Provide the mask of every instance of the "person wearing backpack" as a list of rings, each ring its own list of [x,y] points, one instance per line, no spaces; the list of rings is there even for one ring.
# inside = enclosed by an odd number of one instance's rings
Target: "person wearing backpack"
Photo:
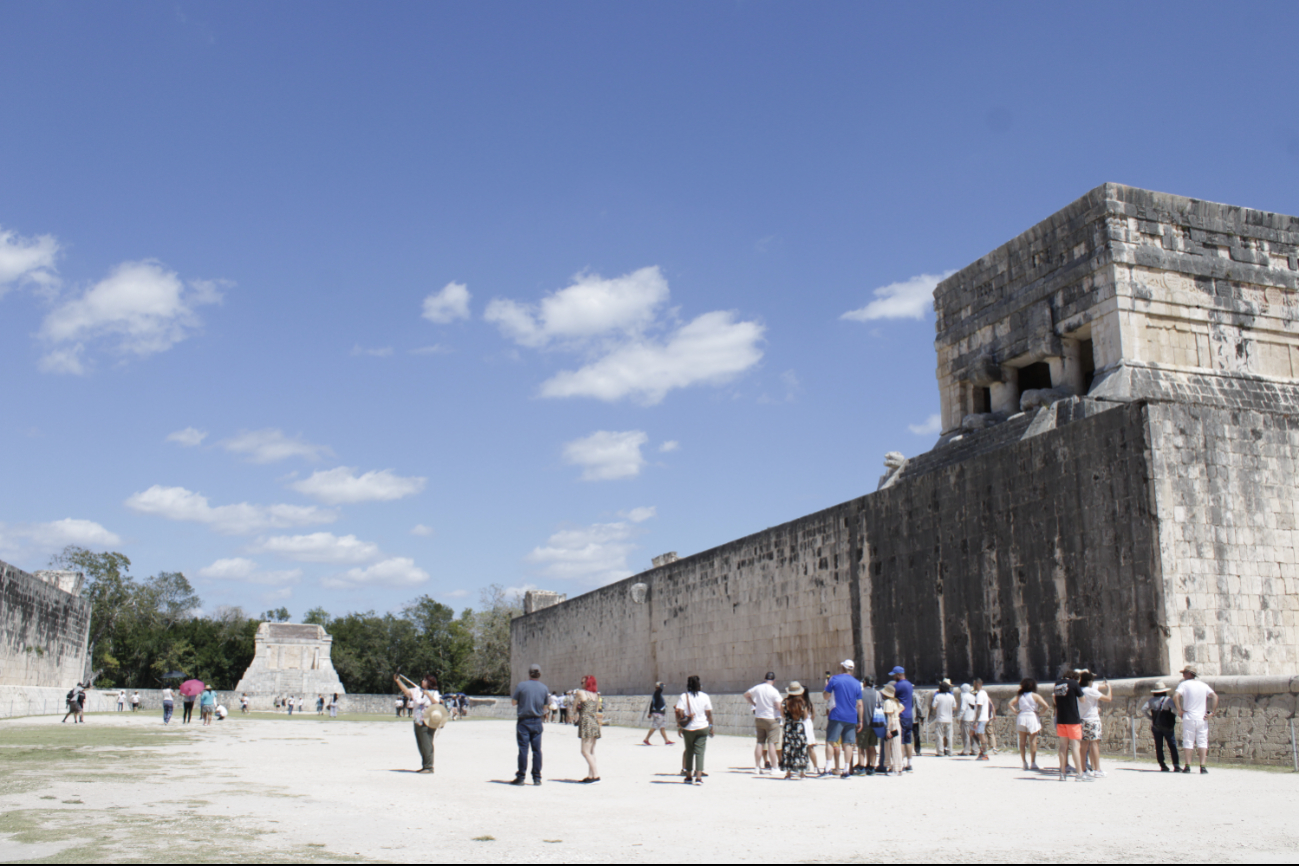
[[[1151,729],[1155,742],[1156,754],[1161,772],[1169,772],[1170,769],[1165,761],[1164,748],[1166,743],[1172,760],[1172,772],[1180,772],[1179,753],[1175,736],[1175,729],[1177,716],[1175,702],[1169,695],[1170,689],[1163,681],[1157,681],[1152,690],[1152,696],[1146,704],[1146,711],[1151,723]]]

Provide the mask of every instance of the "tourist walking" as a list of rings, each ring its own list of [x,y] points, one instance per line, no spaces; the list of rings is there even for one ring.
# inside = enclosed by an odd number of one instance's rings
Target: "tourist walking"
[[[325,700],[323,695],[318,695],[316,703],[316,711],[318,716],[323,715],[325,706]]]
[[[844,780],[851,777],[857,733],[863,728],[862,686],[853,673],[856,664],[851,660],[844,660],[840,665],[840,673],[830,678],[825,689],[825,694],[835,702],[828,716],[827,737],[828,753],[826,763],[829,764],[829,755],[833,755],[835,774]]]
[[[861,678],[862,692],[861,700],[862,708],[861,717],[864,723],[856,735],[857,755],[857,771],[859,775],[874,775],[879,737],[879,733],[873,724],[877,710],[882,699],[878,690],[874,688],[874,678],[868,675]]]
[[[195,695],[190,695],[182,694],[183,706],[183,714],[182,723],[187,724],[191,723],[195,700]]]
[[[516,685],[511,702],[517,709],[516,737],[518,749],[518,763],[516,777],[511,783],[516,786],[524,786],[528,768],[529,750],[532,756],[532,776],[535,787],[542,785],[542,735],[545,727],[542,718],[550,690],[540,681],[541,671],[538,665],[534,664],[529,667],[529,679]]]
[[[414,733],[421,760],[420,774],[434,774],[434,742],[435,730],[423,724],[423,715],[441,700],[437,691],[438,685],[436,677],[430,674],[423,677],[419,687],[408,687],[398,673],[393,680],[413,707]]]
[[[79,699],[82,694],[81,689],[81,685],[79,682],[73,689],[69,691],[65,697],[67,708],[67,712],[60,723],[66,723],[68,717],[72,717],[75,725],[79,722],[79,716],[81,709]]]
[[[960,688],[960,695],[958,706],[963,744],[960,756],[969,756],[974,754],[973,748],[974,744],[973,736],[975,723],[976,713],[975,701],[970,684],[962,684]]]
[[[117,697],[117,712],[125,712],[126,700],[127,696],[125,690],[119,690]]]
[[[974,719],[972,736],[978,748],[978,754],[975,760],[988,760],[985,735],[991,715],[989,695],[983,689],[983,683],[981,679],[973,680],[971,696],[973,700],[974,712]]]
[[[779,768],[785,771],[785,779],[805,779],[808,762],[808,747],[806,737],[806,723],[810,718],[810,703],[801,684],[794,680],[787,688],[785,697],[780,706],[780,711],[783,718],[782,749],[779,759]]]
[[[683,742],[683,770],[685,784],[703,785],[705,756],[708,739],[713,736],[713,709],[709,696],[702,691],[700,678],[696,675],[688,677],[686,690],[680,697],[675,707],[678,732]]]
[[[1158,762],[1162,773],[1171,770],[1165,760],[1165,744],[1171,759],[1173,772],[1181,772],[1179,750],[1175,736],[1175,729],[1177,717],[1177,708],[1175,700],[1170,695],[1170,689],[1164,681],[1157,681],[1152,690],[1152,696],[1146,704],[1146,711],[1151,723],[1151,731],[1155,741],[1155,749]]]
[[[171,688],[164,688],[161,693],[163,709],[164,723],[165,725],[170,723],[174,710],[174,697]]]
[[[886,774],[890,776],[900,776],[903,771],[904,752],[903,747],[903,739],[904,729],[902,721],[902,704],[897,698],[897,689],[895,683],[890,682],[881,690],[882,708],[886,719],[884,743]]]
[[[1013,704],[1016,714],[1015,724],[1018,737],[1020,757],[1025,771],[1039,771],[1036,759],[1039,735],[1042,728],[1038,712],[1047,712],[1050,708],[1045,701],[1037,692],[1038,685],[1034,679],[1025,678],[1021,683]]]
[[[1091,779],[1082,774],[1082,763],[1081,750],[1082,728],[1079,704],[1083,694],[1077,678],[1079,674],[1067,664],[1062,670],[1053,690],[1056,732],[1058,743],[1060,775],[1060,781],[1066,781],[1070,754],[1078,770],[1077,781],[1088,781]]]
[[[1188,666],[1180,672],[1184,679],[1177,687],[1174,696],[1176,710],[1182,722],[1184,761],[1182,773],[1190,773],[1193,751],[1198,753],[1201,774],[1207,774],[1208,722],[1217,708],[1219,700],[1213,689],[1199,679],[1195,667]]]
[[[664,683],[656,681],[654,693],[651,698],[647,712],[650,726],[644,741],[644,745],[651,745],[652,736],[657,730],[661,735],[666,745],[673,745],[666,732],[666,702],[663,695]]]
[[[952,685],[950,680],[944,679],[931,700],[930,716],[936,726],[935,735],[936,756],[940,757],[951,756],[955,713],[957,703],[956,698],[951,692]]]
[[[1081,705],[1082,730],[1084,758],[1090,765],[1090,769],[1084,769],[1084,775],[1089,774],[1093,777],[1102,778],[1106,775],[1101,768],[1100,759],[1100,742],[1102,738],[1102,723],[1099,707],[1100,702],[1111,702],[1113,698],[1111,689],[1108,683],[1096,683],[1095,674],[1088,671],[1080,675],[1079,684],[1083,692]],[[1096,686],[1103,686],[1104,692]]]
[[[781,708],[782,696],[774,686],[775,672],[768,672],[763,682],[744,693],[744,697],[754,710],[756,733],[756,743],[754,751],[755,773],[760,775],[779,765],[779,751],[782,747],[783,733]]]
[[[208,686],[201,695],[200,702],[200,713],[203,726],[210,726],[212,722],[216,706],[216,697],[210,685]]]
[[[141,703],[140,698],[139,692],[135,691],[132,696],[131,702],[132,706],[132,712],[138,712]]]
[[[900,717],[900,722],[902,734],[902,745],[904,750],[906,762],[904,771],[908,772],[912,771],[912,758],[914,753],[913,742],[916,716],[914,704],[914,685],[906,679],[905,670],[901,665],[894,667],[890,672],[895,691],[896,699],[903,708]]]
[[[582,783],[593,783],[601,781],[595,755],[595,748],[602,735],[598,714],[600,703],[595,678],[588,675],[583,684],[583,688],[574,691],[574,703],[578,718],[578,735],[580,739],[581,754],[588,764],[588,774]]]

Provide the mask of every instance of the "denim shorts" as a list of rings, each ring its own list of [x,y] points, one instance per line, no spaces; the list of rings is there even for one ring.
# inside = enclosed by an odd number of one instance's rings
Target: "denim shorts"
[[[828,720],[826,744],[836,744],[841,742],[846,745],[855,746],[856,742],[856,722],[843,722],[835,720]]]

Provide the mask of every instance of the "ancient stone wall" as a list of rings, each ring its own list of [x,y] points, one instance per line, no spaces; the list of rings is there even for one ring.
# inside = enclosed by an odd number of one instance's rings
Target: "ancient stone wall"
[[[0,561],[0,685],[70,687],[85,676],[90,618],[90,604],[76,594],[59,587],[80,590],[80,575],[61,572],[46,572],[35,576]]]
[[[331,655],[332,639],[321,626],[263,622],[256,632],[254,659],[236,687],[235,692],[266,696],[291,695],[344,694],[345,690],[332,664]]]

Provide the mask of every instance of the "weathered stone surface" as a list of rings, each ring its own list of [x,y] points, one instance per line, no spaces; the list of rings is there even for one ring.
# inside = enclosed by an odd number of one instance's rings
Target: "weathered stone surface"
[[[33,575],[0,561],[0,685],[70,687],[86,675],[87,646],[90,624],[90,604],[78,596],[83,576],[72,572],[39,572]]]
[[[262,695],[289,695],[313,697],[320,694],[346,693],[333,667],[330,655],[332,639],[321,626],[263,622],[255,635],[255,656],[249,668],[235,688],[235,692]]]

